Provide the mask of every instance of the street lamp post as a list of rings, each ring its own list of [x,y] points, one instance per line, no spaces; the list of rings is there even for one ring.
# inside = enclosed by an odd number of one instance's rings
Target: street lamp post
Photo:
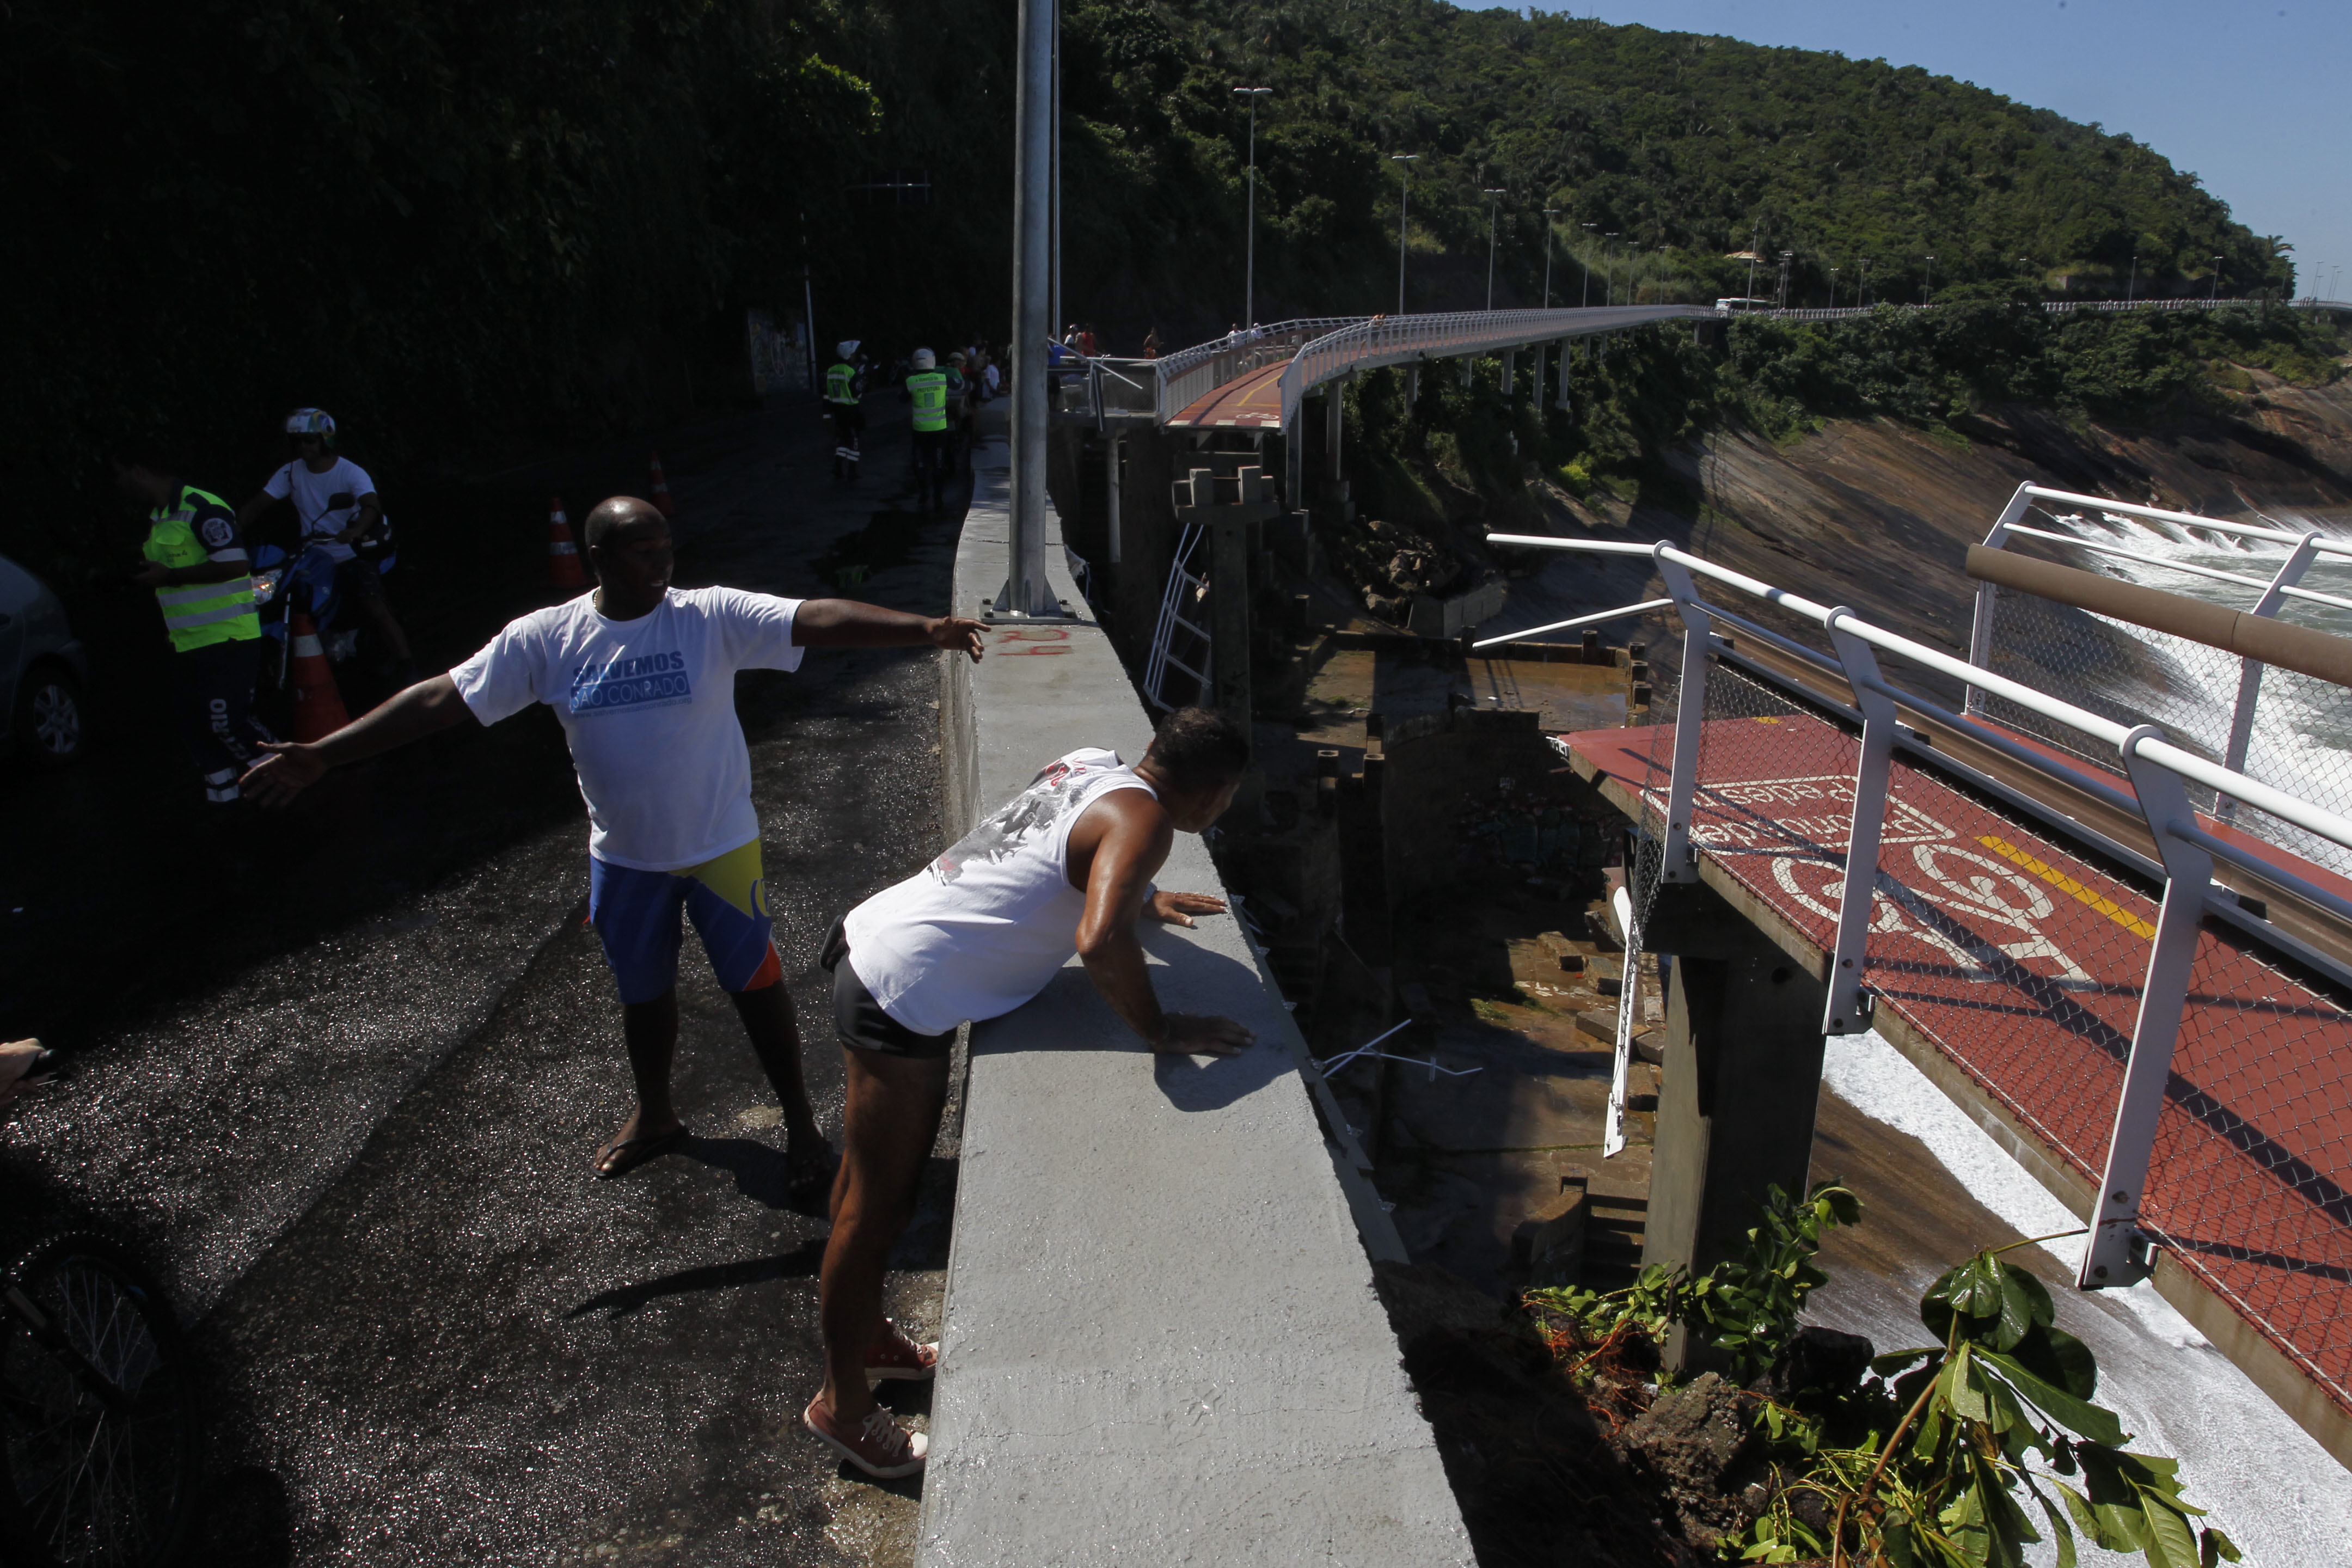
[[[1857,289],[1857,309],[1867,309],[1866,296],[1867,278],[1870,258],[1864,258],[1859,261]]]
[[[1590,263],[1589,247],[1580,262],[1583,278],[1580,306],[1589,309]],[[1579,227],[1597,234],[1597,223],[1581,223]]]
[[[1483,188],[1482,193],[1490,195],[1490,233],[1489,261],[1486,282],[1486,310],[1491,312],[1493,309],[1494,278],[1496,246],[1496,229],[1500,195],[1507,193],[1500,188]]]
[[[1793,251],[1784,250],[1778,254],[1780,265],[1778,295],[1779,308],[1785,310],[1789,305],[1791,279],[1790,272]]]
[[[1922,305],[1932,303],[1932,269],[1936,258],[1929,254],[1926,258],[1926,280],[1923,285]]]
[[[1401,191],[1398,315],[1404,314],[1405,292],[1406,243],[1409,221],[1409,200],[1410,163],[1417,159],[1419,155],[1391,155],[1391,161],[1400,163],[1402,183]]]
[[[1829,269],[1829,289],[1828,304],[1831,309],[1835,309],[1835,295],[1837,285],[1837,275],[1840,269],[1837,266],[1832,266]]]
[[[2126,302],[2128,308],[2135,301],[2136,292],[2137,254],[2131,259],[2127,283],[2127,289]]]
[[[2213,276],[2209,303],[2218,303],[2218,289],[2224,258],[2219,254],[2211,258],[2216,263]]]
[[[1544,253],[1545,264],[1543,295],[1543,309],[1549,310],[1549,289],[1551,277],[1554,221],[1563,209],[1543,209],[1546,219]]]
[[[1613,248],[1608,246],[1606,242],[1619,237],[1619,231],[1606,231],[1604,235],[1604,294],[1605,305],[1613,306]]]
[[[1242,323],[1245,329],[1254,328],[1255,322],[1254,302],[1255,193],[1255,121],[1259,100],[1274,89],[1262,88],[1234,88],[1234,95],[1247,101],[1249,112],[1247,184],[1247,234],[1245,248],[1245,307]]]

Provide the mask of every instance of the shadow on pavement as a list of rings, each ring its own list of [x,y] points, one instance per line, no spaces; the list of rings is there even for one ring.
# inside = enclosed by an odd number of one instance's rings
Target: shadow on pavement
[[[656,1299],[686,1293],[740,1287],[780,1279],[814,1277],[822,1261],[825,1244],[824,1237],[812,1237],[785,1254],[686,1269],[649,1281],[601,1292],[575,1307],[565,1316],[575,1319],[595,1312],[610,1319],[629,1315]]]

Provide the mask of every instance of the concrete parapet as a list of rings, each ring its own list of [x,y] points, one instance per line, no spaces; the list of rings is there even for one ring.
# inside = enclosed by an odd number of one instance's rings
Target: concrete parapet
[[[1307,1049],[1236,921],[1218,918],[1190,931],[1154,928],[1145,935],[1161,995],[1173,1009],[1235,1016],[1259,1033],[1258,1047],[1230,1060],[1150,1058],[1101,1000],[1075,959],[1032,1004],[972,1029],[955,1221],[917,1560],[930,1568],[1117,1563],[1469,1564],[1472,1552],[1428,1426],[1418,1413],[1371,1279],[1370,1255],[1402,1256],[1345,1124],[1320,1125]],[[941,710],[951,834],[1067,749],[1095,743],[1139,757],[1150,726],[1115,651],[1067,578],[1051,514],[1050,575],[1079,620],[992,629],[983,665],[950,660],[943,672]],[[967,615],[996,591],[1006,571],[1005,456],[985,445],[956,564],[955,607]],[[1222,890],[1204,844],[1180,834],[1162,887]]]

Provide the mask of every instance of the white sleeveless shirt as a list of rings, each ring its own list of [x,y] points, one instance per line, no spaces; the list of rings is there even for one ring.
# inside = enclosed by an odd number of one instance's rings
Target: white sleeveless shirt
[[[923,870],[859,904],[845,920],[849,963],[887,1016],[919,1033],[938,1034],[1009,1012],[1034,997],[1073,954],[1086,895],[1068,881],[1068,833],[1088,805],[1121,788],[1157,793],[1111,751],[1089,748],[1072,752],[1042,770],[1021,794],[993,813]]]

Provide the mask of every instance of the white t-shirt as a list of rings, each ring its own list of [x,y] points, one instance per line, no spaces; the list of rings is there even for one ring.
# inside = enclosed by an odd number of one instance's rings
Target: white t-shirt
[[[291,491],[304,542],[317,542],[324,553],[339,562],[353,559],[354,550],[332,537],[350,526],[358,514],[360,499],[374,491],[375,486],[366,471],[346,458],[339,458],[325,473],[315,473],[301,460],[288,463],[271,476],[263,489],[272,498],[285,499]]]
[[[1038,773],[1027,787],[920,872],[860,903],[845,920],[849,964],[887,1016],[917,1032],[935,1035],[1009,1012],[1036,994],[1074,953],[1086,896],[1068,879],[1067,841],[1070,830],[1093,801],[1118,789],[1152,789],[1112,752],[1088,748],[1070,752]]]
[[[732,701],[735,672],[746,668],[796,669],[803,655],[792,632],[801,601],[720,587],[669,591],[654,612],[632,621],[614,621],[597,612],[592,592],[513,621],[485,647],[449,672],[461,696],[483,724],[494,723],[537,701],[551,706],[565,730],[592,824],[591,855],[611,864],[643,870],[677,871],[711,859],[759,837],[747,746]]]

